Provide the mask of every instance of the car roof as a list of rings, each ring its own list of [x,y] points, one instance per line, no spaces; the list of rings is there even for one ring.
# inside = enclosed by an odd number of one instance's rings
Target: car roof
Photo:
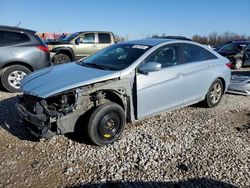
[[[13,26],[0,25],[0,30],[9,31],[25,32],[35,33],[36,31],[23,28],[21,28]]]
[[[164,42],[179,41],[181,40],[174,39],[170,39],[156,38],[148,38],[150,39],[135,40],[126,42],[124,43],[130,44],[145,45],[150,46],[154,46]]]
[[[231,41],[231,42],[239,44],[249,44],[250,42],[250,41],[244,40],[234,40],[236,41]]]
[[[109,31],[81,31],[77,32],[73,32],[76,33],[80,33],[78,34],[87,33],[109,33],[113,34],[113,32]]]

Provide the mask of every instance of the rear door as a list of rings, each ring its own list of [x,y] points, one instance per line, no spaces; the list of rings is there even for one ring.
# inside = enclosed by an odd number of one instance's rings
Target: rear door
[[[97,33],[97,40],[98,38],[97,42],[96,46],[98,46],[95,48],[99,50],[109,46],[114,43],[113,39],[114,40],[113,36],[109,33]]]
[[[136,77],[137,95],[137,118],[141,118],[146,116],[155,114],[164,111],[169,110],[181,106],[183,103],[184,92],[186,83],[185,79],[182,75],[183,69],[182,64],[182,60],[180,56],[180,44],[175,44],[173,45],[167,45],[160,48],[156,50],[143,61],[141,65],[152,62],[156,62],[162,64],[162,67],[160,71],[152,72],[147,73],[149,74],[143,74],[138,71]]]
[[[30,38],[26,33],[11,31],[0,31],[0,62],[9,62],[20,61],[28,63],[33,63],[28,61],[35,56],[36,60],[40,58],[41,56],[41,51],[34,47],[38,45],[33,43],[32,42]]]
[[[184,63],[183,68],[184,66],[184,78],[185,76],[187,82],[185,90],[184,102],[185,104],[189,104],[199,100],[203,99],[207,92],[210,86],[214,79],[213,76],[213,72],[217,65],[216,64],[218,58],[210,52],[203,48],[199,46],[191,44],[182,44],[183,55]]]

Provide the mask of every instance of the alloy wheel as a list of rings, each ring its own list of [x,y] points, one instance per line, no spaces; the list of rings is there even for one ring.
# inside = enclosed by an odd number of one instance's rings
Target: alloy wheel
[[[16,71],[14,71],[9,74],[8,78],[8,82],[10,85],[11,86],[16,89],[20,89],[20,82],[27,74],[25,72],[18,70]]]
[[[211,102],[214,104],[218,103],[222,95],[222,89],[220,84],[219,83],[215,83],[212,87],[210,94]]]

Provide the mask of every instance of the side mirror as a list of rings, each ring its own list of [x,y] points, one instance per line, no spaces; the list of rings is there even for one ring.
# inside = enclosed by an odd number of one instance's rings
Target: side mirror
[[[80,42],[81,44],[82,40],[80,37],[75,40],[75,44],[79,45]]]
[[[138,68],[140,69],[138,69],[140,73],[145,74],[149,74],[147,73],[157,71],[161,70],[161,66],[162,67],[160,63],[154,62],[150,62],[148,63],[143,64]]]

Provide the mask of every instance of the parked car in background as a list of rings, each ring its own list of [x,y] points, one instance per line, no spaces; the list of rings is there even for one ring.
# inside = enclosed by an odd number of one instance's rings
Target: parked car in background
[[[231,41],[222,46],[215,48],[215,52],[216,51],[220,54],[229,59],[232,64],[232,68],[236,69],[240,69],[243,65],[248,65],[250,64],[249,55],[250,54],[249,49],[250,41],[242,40],[238,40],[234,41]],[[248,48],[247,48],[246,47],[248,46]],[[247,50],[247,49],[248,49],[248,53]]]
[[[20,88],[20,81],[28,74],[36,70],[50,66],[50,62],[49,49],[36,34],[36,32],[31,30],[16,27],[4,26],[0,26],[0,69],[1,83],[5,89],[11,92],[18,92]]]
[[[66,37],[60,41],[52,41],[47,43],[49,47],[51,54],[52,62],[55,64],[60,64],[69,62],[81,59],[82,58],[86,57],[110,45],[115,43],[115,38],[113,33],[111,32],[95,31],[85,31],[81,32],[77,32],[70,35]]]
[[[247,96],[250,96],[250,71],[244,71],[240,72],[238,71],[234,71],[232,76],[231,77],[230,83],[227,92],[230,93],[243,95]]]
[[[105,145],[110,144],[117,140],[121,135],[126,122],[132,122],[161,112],[175,109],[202,101],[208,107],[214,107],[218,105],[229,84],[231,72],[228,66],[229,60],[223,57],[209,48],[194,42],[184,40],[168,39],[147,39],[116,44],[102,50],[80,62],[75,62],[56,66],[41,70],[26,77],[22,82],[21,86],[23,94],[16,106],[21,117],[30,129],[32,133],[38,136],[48,137],[54,134],[62,134],[75,131],[79,129],[85,129],[91,141],[97,145]],[[89,116],[88,121],[81,121],[80,127],[76,127],[76,122],[79,122],[81,116]],[[48,80],[54,81],[48,83]]]

